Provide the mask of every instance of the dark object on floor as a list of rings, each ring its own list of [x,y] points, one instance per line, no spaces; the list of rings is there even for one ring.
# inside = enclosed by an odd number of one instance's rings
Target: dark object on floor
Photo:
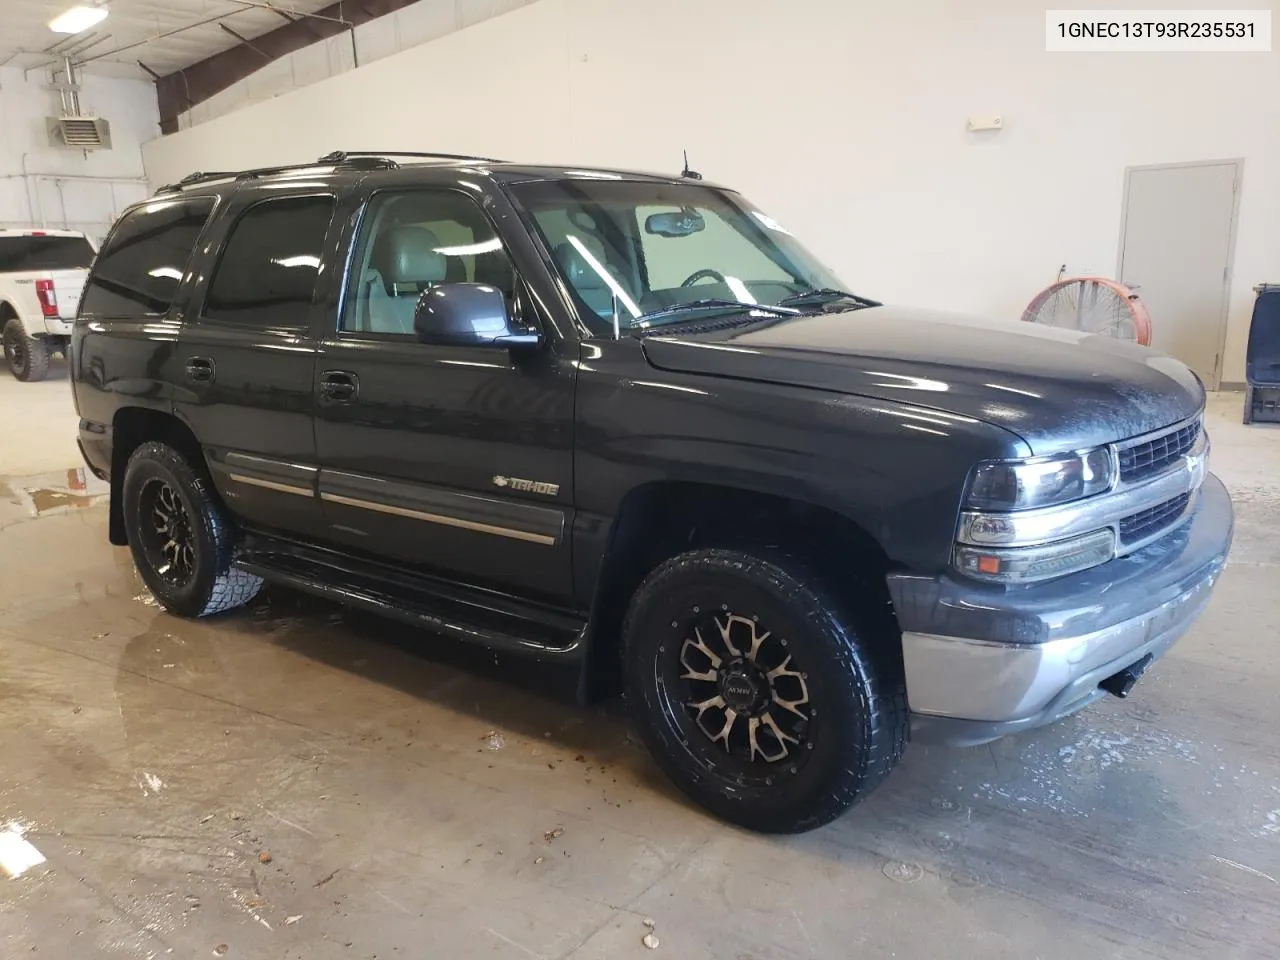
[[[1253,310],[1246,359],[1246,388],[1243,422],[1247,424],[1257,422],[1280,423],[1280,284],[1263,284],[1254,287],[1257,296]]]

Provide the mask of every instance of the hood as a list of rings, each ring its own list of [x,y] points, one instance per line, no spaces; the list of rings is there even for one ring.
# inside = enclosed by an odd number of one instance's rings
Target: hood
[[[1192,416],[1204,405],[1204,388],[1183,363],[1134,343],[1022,322],[1000,322],[954,314],[892,307],[875,307],[848,311],[788,317],[731,329],[649,336],[643,343],[650,364],[662,370],[794,385],[931,408],[992,423],[1019,435],[1036,455],[1079,449],[1138,435]]]

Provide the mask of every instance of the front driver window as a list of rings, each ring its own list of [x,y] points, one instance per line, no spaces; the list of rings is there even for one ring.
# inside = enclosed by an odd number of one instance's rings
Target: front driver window
[[[413,336],[413,315],[420,294],[430,286],[443,283],[472,282],[492,285],[502,291],[511,304],[515,282],[514,270],[495,229],[472,198],[458,192],[439,190],[381,193],[374,196],[364,213],[351,270],[340,326],[342,331]]]

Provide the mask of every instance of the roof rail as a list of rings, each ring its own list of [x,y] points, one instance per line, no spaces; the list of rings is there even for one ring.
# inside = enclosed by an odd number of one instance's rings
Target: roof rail
[[[257,168],[241,171],[222,171],[196,172],[184,177],[176,183],[164,185],[156,191],[156,195],[179,193],[185,188],[225,179],[244,180],[291,171],[303,170],[320,166],[353,169],[390,169],[398,166],[392,157],[407,157],[489,162],[502,162],[494,158],[445,153],[399,151],[335,151],[320,157],[316,162]]]
[[[503,161],[490,157],[434,152],[394,151],[334,151],[320,158],[318,163],[341,163],[350,158],[363,157],[415,157],[454,160],[477,161],[499,163]]]
[[[327,161],[256,168],[240,171],[216,171],[192,173],[176,183],[162,186],[156,191],[157,195],[182,192],[184,188],[205,184],[219,180],[233,179],[238,181],[287,172],[311,169],[331,164]]]

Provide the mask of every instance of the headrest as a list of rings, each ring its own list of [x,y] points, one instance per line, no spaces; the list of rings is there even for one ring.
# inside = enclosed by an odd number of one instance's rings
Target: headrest
[[[573,244],[566,241],[554,246],[554,256],[561,266],[569,283],[577,288],[603,286],[604,282],[596,270]],[[598,261],[603,262],[602,249],[592,250]],[[599,244],[588,241],[587,247],[599,247]]]
[[[406,225],[390,229],[380,237],[378,254],[375,258],[385,282],[392,284],[415,284],[420,285],[443,282],[446,277],[447,268],[446,257],[435,250],[442,245],[436,234],[430,230],[420,226]]]

